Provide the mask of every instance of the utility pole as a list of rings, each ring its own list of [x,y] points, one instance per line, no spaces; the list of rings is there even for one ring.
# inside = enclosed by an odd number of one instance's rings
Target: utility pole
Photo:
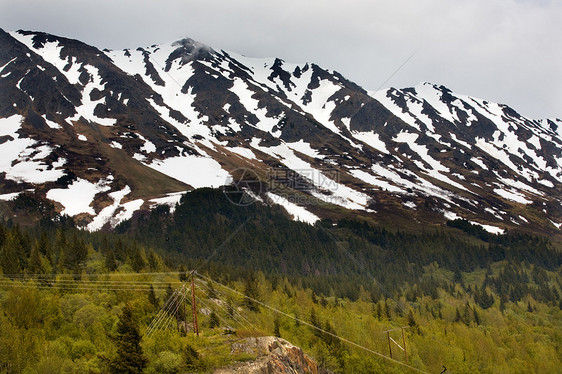
[[[388,331],[386,331],[388,340],[388,344],[389,348],[390,358],[392,358],[391,340],[390,335],[390,330]]]
[[[408,363],[407,351],[406,344],[405,336],[404,331],[404,327],[401,328],[403,344],[404,348],[405,362]]]
[[[197,318],[197,314],[196,301],[195,294],[194,275],[195,271],[191,271],[191,282],[192,300],[192,304],[193,324],[193,329],[197,336],[199,336],[199,332]]]
[[[184,282],[183,289],[184,295],[183,310],[183,314],[184,318],[183,325],[184,333],[187,334],[187,316],[186,312],[187,294],[187,289]]]
[[[391,342],[397,345],[400,349],[404,351],[405,360],[406,364],[408,361],[407,350],[405,336],[404,330],[410,326],[404,326],[404,327],[392,329],[382,332],[387,334],[387,337],[389,349],[390,358],[392,358],[392,351],[391,346],[392,348]],[[398,343],[391,337],[390,338],[390,333],[391,331],[395,331],[397,330],[401,330],[402,337],[403,347]]]

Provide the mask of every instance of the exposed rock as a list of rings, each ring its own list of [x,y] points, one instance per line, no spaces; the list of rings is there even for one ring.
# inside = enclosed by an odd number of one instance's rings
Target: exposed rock
[[[256,360],[216,370],[214,374],[233,374],[237,373],[258,374],[302,374],[306,373],[315,374],[320,373],[317,364],[300,349],[283,339],[274,337],[259,337],[255,338],[249,338],[233,344],[232,349],[232,353],[242,353],[255,354],[258,356]]]

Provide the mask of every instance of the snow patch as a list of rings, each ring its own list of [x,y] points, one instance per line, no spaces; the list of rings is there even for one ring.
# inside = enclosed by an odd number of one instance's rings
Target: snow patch
[[[112,141],[110,144],[111,147],[117,149],[123,149],[122,144],[118,143],[120,142]]]
[[[253,151],[247,148],[241,147],[227,147],[228,150],[242,157],[253,160],[257,158]]]
[[[46,115],[42,115],[42,117],[47,125],[51,128],[54,129],[62,129],[62,126],[57,123],[46,118]]]
[[[83,68],[88,72],[91,77],[89,82],[84,86],[82,94],[82,105],[75,108],[77,113],[75,116],[69,119],[76,121],[83,117],[88,121],[97,123],[103,126],[114,126],[117,120],[113,118],[102,118],[98,117],[94,114],[94,110],[97,105],[103,103],[104,99],[103,97],[97,100],[91,100],[91,94],[94,90],[105,91],[105,83],[101,84],[102,79],[97,68],[91,65],[83,65]]]
[[[143,163],[147,166],[180,181],[190,185],[195,188],[218,186],[224,185],[230,176],[230,174],[222,168],[220,164],[212,158],[192,155],[181,156],[173,157],[162,160],[155,159],[151,164]]]
[[[85,213],[95,215],[95,211],[91,204],[97,194],[102,193],[110,189],[108,180],[101,179],[96,183],[92,183],[84,179],[77,178],[79,179],[75,181],[65,189],[52,189],[47,192],[46,197],[51,200],[58,202],[64,206],[64,208],[61,214],[65,214],[71,217],[81,213]]]
[[[501,188],[497,188],[493,190],[496,194],[508,200],[523,204],[531,204],[532,202],[533,201],[526,199],[524,195],[518,192],[513,190],[509,190]]]
[[[319,217],[308,211],[306,209],[291,202],[286,198],[282,196],[268,192],[266,193],[270,200],[276,204],[280,205],[291,215],[292,215],[294,220],[304,222],[312,225],[319,220]]]
[[[299,140],[301,141],[290,143],[286,143],[288,147],[294,150],[309,156],[313,158],[319,158],[320,156],[317,150],[312,148],[310,144],[305,142],[303,141],[305,140]]]
[[[417,207],[417,206],[414,202],[410,201],[405,201],[407,202],[402,202],[402,206],[403,205],[408,208],[415,210]]]
[[[21,192],[16,192],[14,193],[1,194],[0,196],[0,200],[4,201],[8,201],[12,200],[18,196]]]
[[[382,153],[387,154],[389,153],[384,142],[380,139],[379,134],[371,131],[369,132],[361,132],[353,131],[352,133],[353,137],[367,144]]]
[[[560,230],[562,227],[562,223],[557,223],[549,219],[549,220],[556,228]]]
[[[150,208],[151,209],[152,209],[157,206],[162,205],[168,205],[170,208],[170,212],[173,213],[177,203],[178,205],[182,197],[187,191],[182,191],[184,192],[180,192],[170,193],[165,196],[165,197],[150,199],[149,202],[151,203]]]
[[[21,181],[38,184],[56,180],[65,174],[60,168],[66,160],[62,159],[49,165],[42,160],[52,153],[52,148],[47,145],[41,145],[33,139],[27,138],[20,138],[18,132],[20,128],[23,117],[19,115],[14,115],[7,118],[0,118],[0,136],[6,136],[7,140],[0,145],[2,153],[2,157],[0,157],[0,172],[6,172],[5,178],[17,181]]]
[[[116,191],[108,194],[114,201],[112,205],[106,207],[100,211],[96,217],[94,217],[93,221],[88,224],[87,229],[89,231],[96,231],[101,229],[108,221],[113,228],[120,222],[113,218],[116,211],[121,207],[120,203],[123,198],[131,192],[130,186],[127,186],[120,191]]]

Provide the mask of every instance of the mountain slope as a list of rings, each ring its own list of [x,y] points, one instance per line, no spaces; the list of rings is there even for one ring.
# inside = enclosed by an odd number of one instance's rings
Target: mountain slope
[[[0,32],[0,148],[6,156],[1,166],[4,200],[27,188],[58,203],[60,211],[80,218],[81,223],[92,230],[127,219],[134,211],[160,203],[174,204],[178,197],[174,193],[205,186],[218,186],[255,175],[250,181],[259,199],[280,203],[295,217],[312,222],[318,218],[357,215],[402,226],[415,222],[435,224],[462,216],[495,232],[514,228],[558,235],[562,226],[562,120],[528,120],[508,106],[453,93],[446,87],[423,83],[411,88],[369,92],[335,72],[310,64],[291,64],[278,59],[254,59],[223,51],[218,51],[190,39],[133,50],[103,51],[75,40],[34,32]]]

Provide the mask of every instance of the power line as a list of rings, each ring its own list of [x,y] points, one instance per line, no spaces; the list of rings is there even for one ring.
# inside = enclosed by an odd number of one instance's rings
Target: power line
[[[41,274],[0,274],[5,278],[10,278],[43,277],[79,277],[87,275],[91,276],[92,275],[97,277],[106,276],[135,276],[158,275],[178,275],[184,272],[174,271],[176,272],[136,272],[122,273],[118,272],[104,273],[63,273]]]
[[[230,314],[226,308],[219,303],[213,300],[214,303],[226,313],[226,315],[230,315],[232,319],[233,319],[239,324],[247,328],[251,327],[257,330],[257,327],[245,317],[240,313],[232,306],[232,311],[233,311],[232,315]],[[200,291],[204,293],[207,297],[208,299],[212,300],[212,298],[199,286],[197,286]],[[243,320],[247,322],[247,324],[241,321],[233,315],[236,314],[242,318]],[[215,292],[219,292],[217,291],[215,290]]]
[[[218,282],[195,271],[193,272],[200,277],[206,279],[219,285],[235,293],[251,300],[260,305],[284,316],[299,322],[325,334],[329,335],[342,341],[387,360],[415,371],[422,373],[429,373],[421,369],[409,365],[403,362],[394,359],[383,354],[361,345],[343,337],[314,325],[297,317],[291,315],[271,306],[244,294],[223,284]]]
[[[180,290],[176,290],[161,309],[157,315],[152,321],[145,333],[145,337],[150,337],[155,330],[161,328],[165,322],[166,324],[166,329],[170,322],[166,323],[166,319],[171,319],[178,309],[184,299],[183,291],[185,290],[185,285]]]
[[[390,75],[377,89],[376,91],[378,91],[389,81],[393,78],[393,76],[397,74],[411,59],[415,56],[418,51],[416,50],[391,74]]]

